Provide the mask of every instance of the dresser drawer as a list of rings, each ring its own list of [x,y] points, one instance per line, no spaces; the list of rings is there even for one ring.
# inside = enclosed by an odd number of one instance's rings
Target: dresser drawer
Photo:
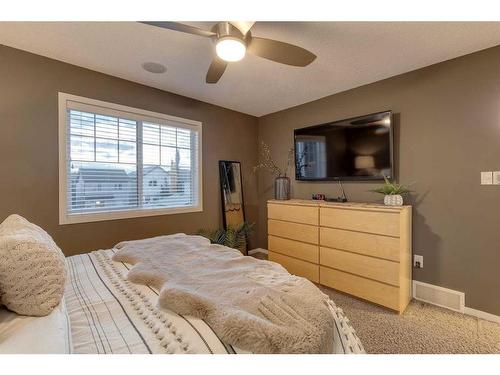
[[[319,244],[319,229],[317,226],[313,226],[304,224],[300,224],[282,221],[272,220],[268,220],[268,234],[276,236],[300,241],[313,244]]]
[[[304,277],[314,282],[319,282],[319,265],[300,260],[283,255],[270,251],[269,252],[269,260],[281,264],[290,273],[299,276]]]
[[[277,237],[270,235],[268,238],[268,249],[271,251],[308,261],[312,263],[319,263],[319,249],[317,245],[314,245],[296,241]]]
[[[393,285],[395,286],[399,286],[399,263],[343,251],[321,247],[320,250],[320,264],[326,266],[343,271]]]
[[[399,211],[392,212],[388,210],[387,211],[367,210],[321,207],[320,210],[320,226],[364,232],[398,237],[400,233],[400,218]]]
[[[399,288],[389,285],[381,283],[358,276],[335,270],[326,267],[320,266],[320,283],[327,286],[338,290],[373,302],[380,305],[399,311]]]
[[[312,225],[318,225],[319,221],[319,208],[317,207],[294,205],[277,204],[269,203],[268,206],[268,219],[272,219]]]
[[[399,261],[400,255],[400,238],[392,237],[360,232],[355,232],[347,230],[322,227],[320,229],[320,245],[332,248],[354,252],[391,260],[395,261]]]

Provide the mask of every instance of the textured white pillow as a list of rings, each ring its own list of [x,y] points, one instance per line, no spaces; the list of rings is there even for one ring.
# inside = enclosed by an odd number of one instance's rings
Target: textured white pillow
[[[42,229],[18,215],[10,215],[0,226],[0,303],[4,305],[10,310],[22,315],[39,316],[46,316],[61,302],[64,292],[66,277],[66,261],[62,252],[50,236]]]

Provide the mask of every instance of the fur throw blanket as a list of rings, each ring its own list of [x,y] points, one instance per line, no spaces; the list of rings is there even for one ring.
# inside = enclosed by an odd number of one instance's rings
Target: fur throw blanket
[[[223,246],[210,244],[209,240],[199,236],[178,234],[141,240],[122,242],[115,246],[117,250],[112,260],[134,264],[127,277],[131,282],[153,286],[160,290],[159,306],[180,314],[194,316],[205,320],[223,341],[242,349],[257,353],[331,353],[333,348],[334,321],[328,306],[328,297],[308,280],[291,275],[279,264],[242,255],[239,251]]]

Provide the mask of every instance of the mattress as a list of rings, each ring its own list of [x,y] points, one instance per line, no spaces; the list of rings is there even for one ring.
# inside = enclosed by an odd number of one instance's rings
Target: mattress
[[[162,309],[157,306],[158,292],[155,288],[131,283],[125,278],[131,265],[112,261],[113,250],[101,250],[91,253],[68,257],[69,280],[65,294],[66,307],[70,320],[73,353],[104,354],[112,353],[131,354],[189,353],[204,354],[242,354],[246,352],[223,342],[205,321],[194,317],[179,315],[172,311]],[[330,301],[330,308],[335,322],[334,353],[364,353],[364,349],[354,330],[340,308]]]

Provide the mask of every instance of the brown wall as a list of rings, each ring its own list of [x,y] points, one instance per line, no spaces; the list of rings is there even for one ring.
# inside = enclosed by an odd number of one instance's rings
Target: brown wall
[[[500,47],[496,47],[361,87],[259,118],[259,140],[268,143],[277,159],[284,163],[287,152],[293,141],[293,129],[390,109],[396,114],[396,172],[401,183],[413,183],[410,203],[414,206],[413,225],[413,253],[424,255],[424,269],[414,270],[414,279],[465,292],[467,306],[495,314],[500,315],[500,186],[480,186],[480,171],[500,171]],[[266,246],[265,224],[266,216],[265,198],[272,198],[272,178],[262,171],[259,175],[259,215],[262,229],[259,233],[259,246]],[[332,197],[339,195],[336,183],[309,183],[293,181],[292,194],[298,198],[310,198],[312,192],[320,192]],[[381,197],[368,191],[378,185],[371,183],[344,183],[347,196],[352,200],[374,202],[381,201]]]
[[[173,94],[11,48],[0,45],[0,221],[12,213],[19,213],[48,231],[67,255],[74,254],[100,248],[109,248],[119,241],[177,232],[195,233],[199,228],[222,226],[219,190],[218,159],[239,160],[242,164],[247,218],[256,222],[257,211],[256,178],[251,169],[256,162],[257,118],[192,99]],[[204,212],[59,226],[58,221],[58,95],[59,91],[195,120],[203,122],[203,186]]]

